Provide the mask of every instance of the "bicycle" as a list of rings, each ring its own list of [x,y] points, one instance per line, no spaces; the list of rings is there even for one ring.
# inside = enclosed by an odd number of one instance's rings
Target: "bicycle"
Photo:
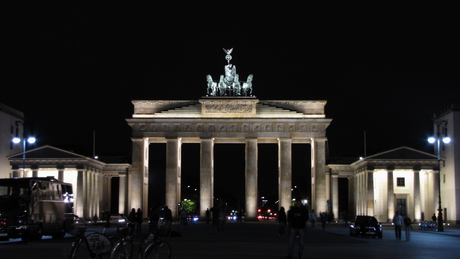
[[[122,236],[122,237],[119,241],[114,244],[111,250],[110,255],[110,259],[122,259],[124,258],[129,259],[132,257],[133,251],[133,234],[136,228],[137,223],[129,223],[127,227],[125,228],[120,229],[119,232]]]
[[[110,253],[112,249],[113,244],[119,240],[119,238],[115,236],[108,236],[104,233],[97,232],[92,232],[86,235],[87,227],[81,227],[74,229],[75,233],[76,240],[72,243],[72,247],[69,259],[73,259],[77,258],[77,254],[82,243],[83,242],[86,246],[90,254],[90,258],[95,258],[97,257],[102,258],[102,256]],[[104,224],[104,232],[106,227]],[[87,223],[83,223],[84,226]],[[84,222],[82,219],[79,220]]]
[[[139,249],[139,259],[148,259],[152,258],[159,259],[170,259],[172,250],[170,244],[166,241],[159,238],[157,232],[153,232],[147,236],[140,242]]]

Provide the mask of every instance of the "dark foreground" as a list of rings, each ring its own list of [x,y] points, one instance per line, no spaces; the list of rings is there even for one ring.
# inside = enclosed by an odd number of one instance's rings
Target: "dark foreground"
[[[453,227],[447,227],[445,232],[441,233],[413,230],[410,241],[405,241],[403,232],[403,240],[399,241],[395,240],[393,229],[389,226],[385,226],[383,239],[368,237],[349,237],[347,228],[339,225],[328,225],[326,230],[307,228],[306,243],[304,258],[387,258],[391,257],[410,258],[457,258],[460,251],[460,231]],[[164,237],[172,245],[173,253],[172,258],[197,259],[215,258],[222,259],[230,258],[235,259],[246,258],[257,259],[284,258],[287,254],[287,248],[288,240],[287,236],[278,236],[278,225],[274,222],[250,222],[238,223],[230,222],[224,225],[224,232],[218,233],[212,226],[205,223],[195,223],[184,226],[173,225],[173,229],[181,233],[181,237]],[[0,258],[49,258],[53,259],[62,258],[68,258],[73,237],[60,240],[45,239],[35,242],[12,242],[0,244]],[[81,258],[89,258],[84,250],[80,250]],[[136,241],[138,242],[141,236],[137,236]]]

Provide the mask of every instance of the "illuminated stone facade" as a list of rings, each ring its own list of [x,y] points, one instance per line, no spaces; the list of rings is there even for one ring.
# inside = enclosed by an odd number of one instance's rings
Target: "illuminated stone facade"
[[[73,187],[74,203],[74,213],[79,216],[89,219],[95,216],[100,217],[102,211],[107,210],[116,213],[111,207],[111,180],[114,176],[120,178],[118,205],[118,210],[122,213],[128,210],[126,197],[127,193],[126,175],[129,170],[130,165],[123,163],[104,163],[100,161],[57,148],[50,146],[44,146],[34,149],[28,150],[24,161],[21,153],[8,157],[12,168],[11,177],[53,177],[63,182],[71,183]]]
[[[205,216],[206,209],[213,207],[213,187],[214,169],[213,165],[214,143],[243,143],[246,147],[245,191],[246,219],[255,219],[257,215],[257,194],[258,188],[257,143],[277,143],[279,150],[279,205],[288,208],[291,204],[292,173],[291,166],[291,145],[297,143],[310,143],[312,166],[311,173],[314,180],[312,187],[312,206],[318,210],[326,209],[325,154],[326,130],[331,121],[324,114],[325,101],[315,101],[297,100],[293,101],[275,100],[262,101],[254,97],[222,96],[204,97],[196,101],[188,100],[143,100],[133,101],[134,115],[126,121],[132,128],[133,151],[131,172],[129,176],[130,196],[130,207],[147,208],[148,180],[149,167],[148,162],[150,143],[166,143],[166,205],[177,215],[177,205],[181,200],[181,143],[201,143],[200,172],[200,215]]]

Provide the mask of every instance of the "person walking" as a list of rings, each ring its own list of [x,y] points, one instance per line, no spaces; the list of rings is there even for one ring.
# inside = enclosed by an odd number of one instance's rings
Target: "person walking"
[[[139,208],[138,208],[136,213],[135,216],[135,222],[137,223],[137,227],[136,232],[137,234],[141,234],[141,230],[143,219],[143,214],[141,209]]]
[[[322,226],[322,230],[325,230],[327,221],[327,216],[326,212],[321,212],[320,214],[320,218]]]
[[[395,227],[395,232],[396,238],[397,240],[401,240],[401,229],[404,224],[404,222],[403,218],[399,213],[399,211],[396,211],[396,213],[394,217],[393,218],[393,223]]]
[[[133,223],[137,222],[136,221],[136,213],[135,208],[132,208],[132,209],[128,216],[128,220]]]
[[[310,213],[309,218],[311,224],[311,228],[315,229],[313,228],[315,228],[315,224],[317,220],[316,216],[315,211],[313,208]]]
[[[164,223],[165,233],[166,231],[165,235],[169,236],[171,231],[171,226],[173,218],[172,217],[172,213],[171,209],[168,208],[168,206],[164,206],[163,210],[164,216],[165,225]]]
[[[300,200],[297,200],[295,206],[292,206],[288,212],[287,216],[287,220],[289,225],[289,237],[288,256],[285,258],[292,258],[296,241],[297,240],[299,247],[298,254],[298,258],[302,259],[304,250],[305,242],[305,232],[306,224],[308,220],[308,211],[306,207],[302,204]]]
[[[279,236],[284,236],[287,223],[287,216],[284,207],[281,207],[279,212],[278,213],[278,217],[277,217],[279,224]]]
[[[412,222],[409,216],[406,215],[404,218],[405,231],[406,241],[409,241],[410,239],[411,230],[411,226]]]

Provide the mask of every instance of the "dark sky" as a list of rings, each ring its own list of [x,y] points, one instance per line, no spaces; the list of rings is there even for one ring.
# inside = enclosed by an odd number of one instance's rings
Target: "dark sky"
[[[426,142],[426,137],[432,133],[431,117],[452,103],[460,101],[459,94],[453,92],[460,84],[459,20],[454,8],[446,5],[390,5],[387,1],[384,5],[316,4],[301,3],[240,1],[186,1],[179,3],[122,4],[113,2],[84,4],[78,3],[41,3],[14,4],[3,9],[1,61],[3,65],[1,102],[24,112],[28,131],[38,137],[38,145],[51,145],[92,156],[93,131],[96,131],[96,150],[99,155],[126,154],[130,152],[130,130],[125,121],[134,111],[130,100],[183,99],[197,100],[205,94],[207,73],[217,79],[226,63],[222,48],[234,48],[232,62],[241,78],[254,73],[253,92],[259,99],[316,100],[327,100],[326,115],[334,120],[327,131],[330,156],[349,156],[358,157],[364,155],[364,132],[366,132],[367,156],[401,146],[406,146],[431,152],[431,148]]]

